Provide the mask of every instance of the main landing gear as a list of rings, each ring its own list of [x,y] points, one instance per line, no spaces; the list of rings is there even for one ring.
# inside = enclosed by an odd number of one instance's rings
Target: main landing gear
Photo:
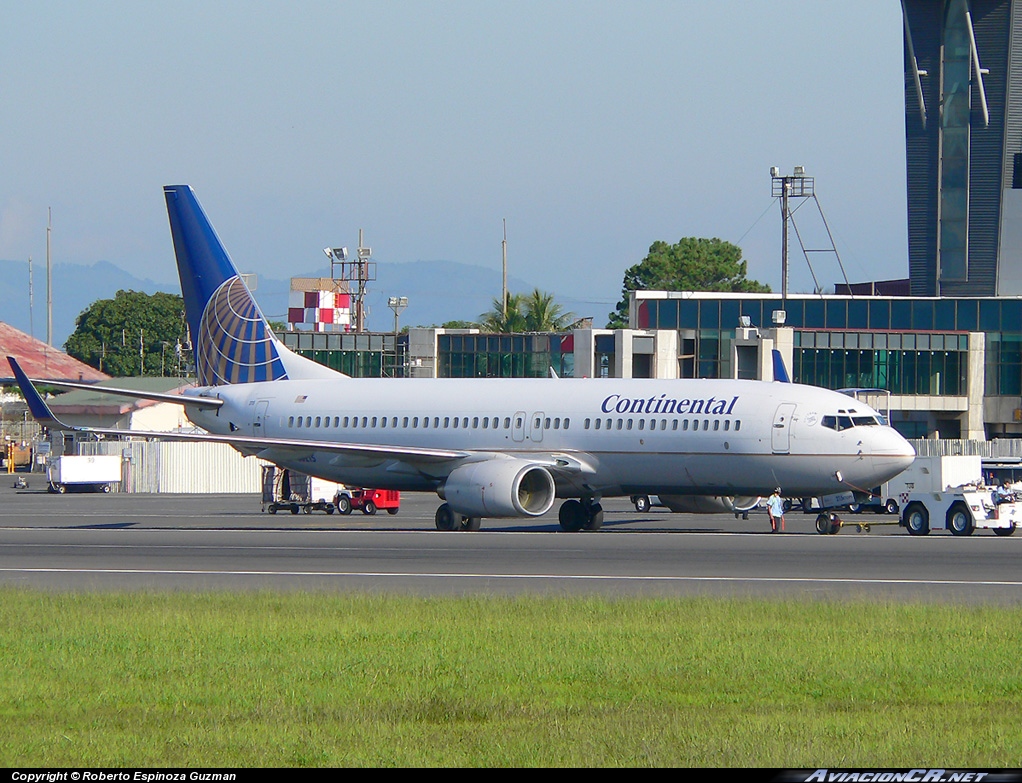
[[[570,499],[565,501],[560,508],[558,516],[561,529],[567,532],[575,532],[583,530],[595,531],[600,529],[603,523],[604,515],[602,507],[596,498],[584,498],[580,500]]]
[[[449,504],[443,503],[437,510],[435,516],[435,525],[438,530],[449,531],[465,530],[466,531],[476,531],[480,529],[481,521],[481,517],[467,517],[453,511]]]
[[[567,499],[560,508],[558,516],[561,529],[570,533],[584,530],[593,531],[599,530],[603,523],[604,511],[596,498]],[[468,517],[454,511],[448,503],[443,503],[437,510],[435,516],[435,525],[438,530],[447,531],[475,531],[480,529],[481,517]]]

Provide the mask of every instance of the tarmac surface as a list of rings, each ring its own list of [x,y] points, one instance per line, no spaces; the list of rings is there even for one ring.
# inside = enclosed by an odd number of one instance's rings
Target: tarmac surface
[[[910,537],[893,516],[841,514],[846,524],[836,535],[818,535],[814,515],[795,510],[786,515],[786,534],[771,534],[765,511],[754,511],[746,521],[729,514],[674,514],[660,508],[638,514],[626,498],[605,500],[605,524],[599,532],[562,533],[555,510],[536,520],[484,520],[481,532],[439,532],[432,517],[440,501],[433,495],[405,494],[398,515],[262,513],[258,495],[218,495],[48,494],[41,476],[29,476],[29,489],[15,489],[13,475],[0,479],[0,584],[59,590],[266,590],[353,591],[421,594],[538,594],[785,596],[809,600],[855,598],[957,602],[1022,603],[1022,534],[1002,538],[982,530],[965,539],[938,530],[925,537]]]

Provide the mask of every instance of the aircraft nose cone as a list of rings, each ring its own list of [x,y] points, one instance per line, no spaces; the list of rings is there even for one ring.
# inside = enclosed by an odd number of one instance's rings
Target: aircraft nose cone
[[[885,477],[881,480],[886,480],[895,476],[911,465],[916,455],[913,447],[896,431],[891,428],[882,428],[876,435],[871,445],[872,459],[874,469]]]

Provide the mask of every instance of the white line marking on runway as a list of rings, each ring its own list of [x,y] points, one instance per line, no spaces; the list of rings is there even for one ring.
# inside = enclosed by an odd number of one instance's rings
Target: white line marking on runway
[[[1022,587],[1022,581],[902,579],[866,578],[787,577],[615,575],[504,574],[494,573],[478,574],[464,573],[321,571],[204,570],[136,569],[4,568],[0,568],[0,573],[25,573],[112,575],[207,576],[313,577],[353,578],[450,579],[486,579],[574,581],[699,582],[736,582],[802,584],[891,585],[976,586]]]

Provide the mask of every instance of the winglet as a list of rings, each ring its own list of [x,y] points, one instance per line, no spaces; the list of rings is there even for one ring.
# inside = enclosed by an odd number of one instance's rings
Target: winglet
[[[773,349],[772,353],[773,361],[773,371],[774,381],[786,383],[792,383],[785,366],[783,358],[779,350]]]
[[[54,429],[68,430],[72,429],[55,418],[43,399],[14,357],[8,356],[7,359],[23,395],[34,418],[42,425]]]

